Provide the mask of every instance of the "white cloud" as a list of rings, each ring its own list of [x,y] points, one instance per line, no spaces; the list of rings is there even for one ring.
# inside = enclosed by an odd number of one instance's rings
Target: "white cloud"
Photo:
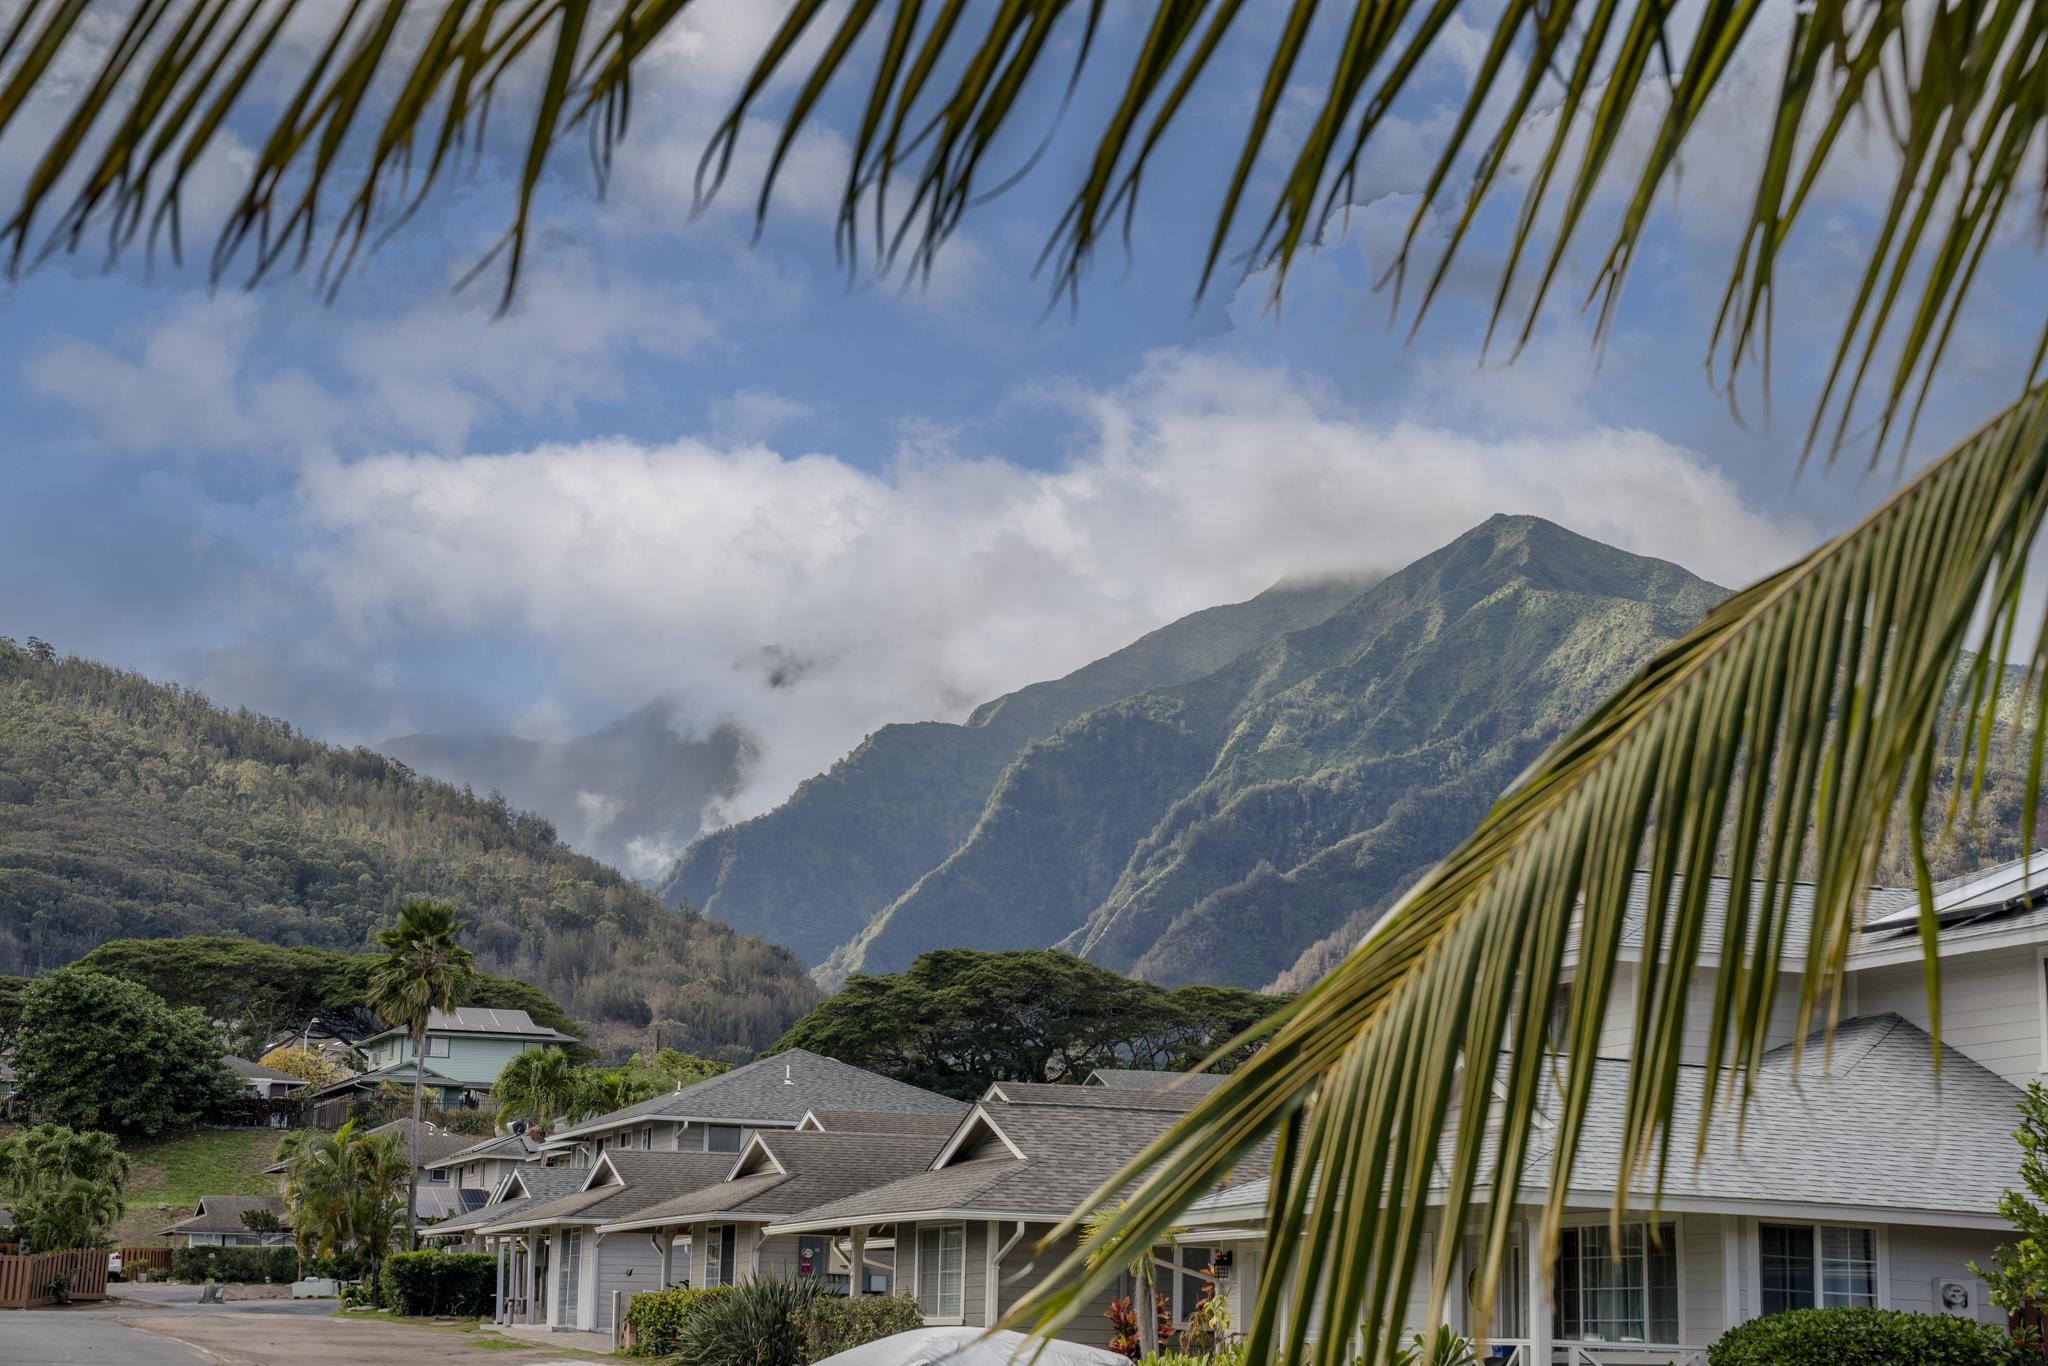
[[[73,406],[100,451],[257,454],[402,445],[456,450],[485,416],[532,417],[564,413],[580,402],[625,398],[619,368],[634,353],[679,359],[713,338],[715,327],[684,290],[669,285],[604,282],[557,252],[532,273],[508,316],[496,317],[497,295],[487,289],[430,293],[424,303],[391,317],[340,321],[301,298],[234,294],[193,300],[126,330],[108,345],[61,336],[46,339],[24,375],[32,390]],[[304,364],[320,368],[321,380],[277,354],[276,337],[293,334],[316,338],[303,352]],[[289,316],[293,308],[313,312],[311,320]]]
[[[736,719],[762,741],[761,763],[729,815],[763,810],[885,721],[960,716],[972,704],[1033,679],[1060,675],[1187,611],[1249,596],[1286,576],[1399,567],[1498,511],[1545,514],[1596,538],[1675,560],[1728,584],[1811,544],[1812,530],[1758,513],[1698,457],[1646,433],[1593,428],[1490,441],[1419,423],[1371,424],[1320,388],[1284,372],[1174,352],[1157,356],[1129,385],[1041,394],[1086,419],[1093,439],[1059,470],[960,456],[927,432],[880,475],[821,454],[789,458],[759,444],[586,442],[494,456],[395,456],[311,462],[301,484],[301,511],[317,547],[305,562],[348,630],[368,640],[393,632],[515,634],[543,645],[578,699],[622,708],[674,691],[700,720]]]

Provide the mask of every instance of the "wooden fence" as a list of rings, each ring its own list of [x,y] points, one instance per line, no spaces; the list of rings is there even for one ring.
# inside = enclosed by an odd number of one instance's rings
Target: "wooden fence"
[[[61,1276],[66,1282],[71,1300],[98,1300],[107,1298],[108,1256],[104,1249],[53,1252],[26,1256],[0,1256],[0,1309],[27,1309],[58,1302],[52,1286]]]
[[[134,1246],[121,1248],[124,1276],[132,1277],[135,1272],[146,1268],[153,1277],[169,1272],[172,1259],[172,1248],[156,1246],[147,1247]]]

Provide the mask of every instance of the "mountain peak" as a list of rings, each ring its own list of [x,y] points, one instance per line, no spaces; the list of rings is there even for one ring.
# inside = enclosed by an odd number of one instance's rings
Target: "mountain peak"
[[[1419,560],[1395,578],[1416,577],[1416,586],[1437,592],[1495,588],[1519,580],[1541,589],[1660,604],[1677,604],[1700,611],[1727,592],[1672,562],[1627,551],[1592,539],[1538,515],[1497,513],[1438,551]]]

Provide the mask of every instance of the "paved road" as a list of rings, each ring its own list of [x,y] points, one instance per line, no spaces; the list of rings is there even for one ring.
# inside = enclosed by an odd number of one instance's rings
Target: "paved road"
[[[122,1325],[112,1312],[102,1309],[74,1309],[66,1310],[0,1312],[0,1363],[9,1366],[69,1366],[73,1363],[92,1363],[96,1366],[207,1366],[208,1356],[189,1345]]]

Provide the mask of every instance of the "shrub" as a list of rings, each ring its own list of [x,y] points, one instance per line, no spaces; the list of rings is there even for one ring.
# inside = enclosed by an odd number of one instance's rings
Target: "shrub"
[[[791,1282],[762,1278],[743,1282],[724,1294],[699,1304],[686,1316],[672,1355],[678,1366],[805,1366],[807,1359],[803,1322],[821,1293],[815,1281],[802,1280]]]
[[[387,1308],[402,1315],[484,1317],[494,1312],[497,1259],[488,1254],[428,1250],[394,1254],[384,1261],[381,1272],[382,1301]]]
[[[674,1352],[684,1323],[699,1305],[728,1292],[724,1287],[691,1288],[683,1287],[635,1294],[628,1302],[625,1317],[634,1338],[629,1355],[648,1357],[665,1357]]]
[[[362,1257],[353,1250],[344,1250],[331,1254],[313,1258],[303,1269],[306,1277],[333,1279],[340,1281],[355,1281],[361,1279],[364,1270]]]
[[[2018,1366],[2028,1359],[2004,1329],[1960,1318],[1874,1309],[1839,1308],[1792,1311],[1750,1321],[1734,1327],[1708,1348],[1709,1366]]]
[[[858,1296],[818,1295],[806,1309],[801,1319],[809,1361],[816,1361],[876,1340],[923,1326],[923,1317],[913,1299],[902,1296]]]
[[[226,1283],[287,1283],[297,1278],[298,1262],[296,1251],[290,1247],[201,1247],[174,1249],[171,1261],[171,1279],[183,1282],[220,1281]]]

